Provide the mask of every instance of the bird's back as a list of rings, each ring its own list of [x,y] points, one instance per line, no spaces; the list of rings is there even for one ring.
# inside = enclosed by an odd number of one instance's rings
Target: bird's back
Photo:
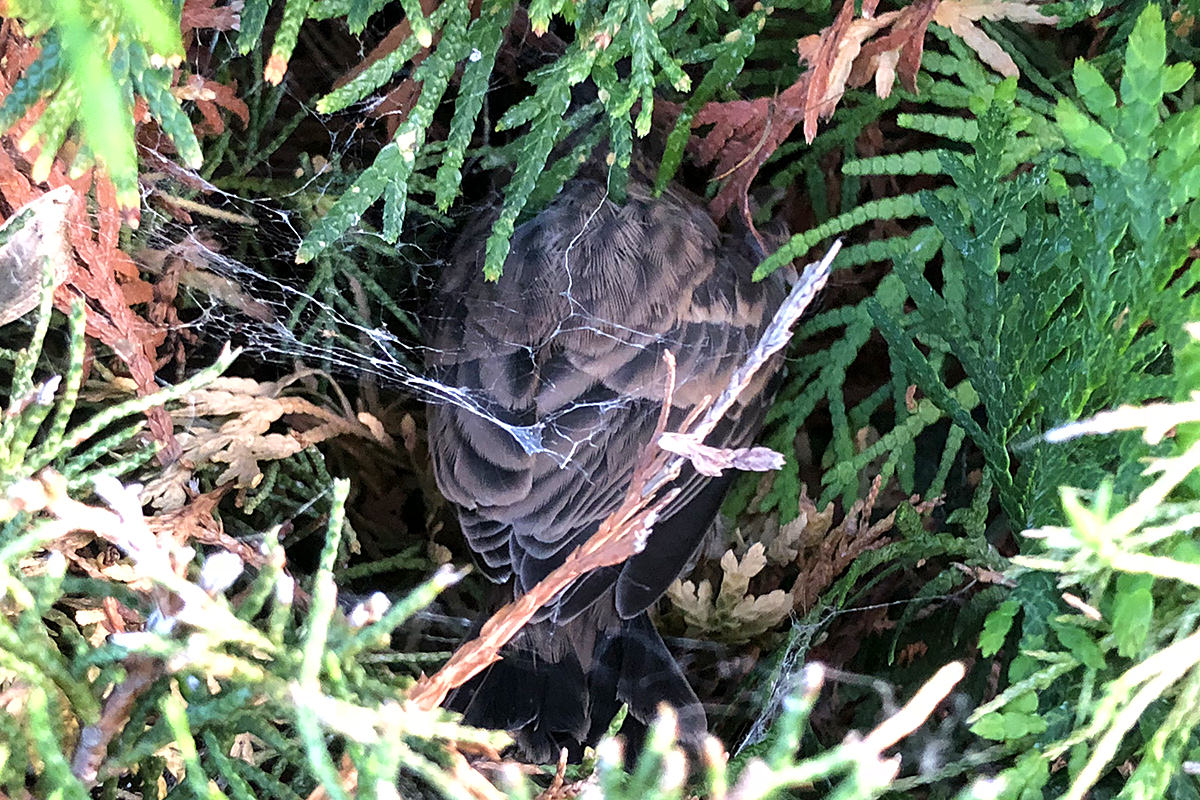
[[[517,229],[502,277],[494,283],[483,279],[481,247],[462,247],[439,278],[426,360],[437,381],[468,392],[473,404],[434,404],[429,411],[430,444],[438,486],[457,507],[464,534],[483,571],[496,582],[511,581],[515,594],[527,591],[589,537],[622,500],[636,464],[654,429],[667,389],[662,353],[671,349],[678,365],[671,420],[676,425],[694,405],[720,393],[785,295],[782,277],[751,281],[758,254],[741,237],[723,237],[695,198],[669,193],[657,198],[635,182],[624,205],[613,204],[600,183],[582,179],[568,185],[545,211]],[[572,700],[547,699],[541,704],[583,703],[582,715],[568,714],[582,741],[607,720],[590,719],[613,704],[596,692],[629,694],[639,671],[673,671],[682,680],[643,614],[694,557],[724,492],[728,478],[707,479],[688,470],[678,479],[682,492],[652,533],[643,551],[624,564],[588,575],[553,601],[507,655],[509,672],[527,655],[540,671],[558,669],[567,696],[578,674],[585,684]],[[761,424],[770,376],[764,373],[707,443],[725,447],[745,446]],[[510,713],[473,694],[505,691],[482,680],[459,706],[468,709],[468,721],[494,727],[545,728],[547,709],[538,706]],[[696,702],[686,684],[657,692],[676,705]],[[541,433],[539,448],[524,447],[508,430],[514,426]],[[524,744],[527,756],[551,754],[543,731]],[[589,677],[602,668],[613,673],[602,690]],[[661,679],[641,675],[642,695]],[[654,708],[654,697],[630,706]],[[548,737],[554,745],[572,736]]]

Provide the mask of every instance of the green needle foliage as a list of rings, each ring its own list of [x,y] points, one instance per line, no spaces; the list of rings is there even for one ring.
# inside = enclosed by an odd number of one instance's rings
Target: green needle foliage
[[[277,528],[262,537],[263,562],[251,575],[233,553],[216,550],[206,555],[147,528],[135,486],[122,486],[114,471],[78,463],[78,448],[101,430],[145,409],[147,400],[131,401],[75,425],[65,424],[76,393],[55,400],[53,378],[29,396],[50,311],[45,298],[30,346],[15,355],[15,389],[6,405],[0,510],[0,679],[8,711],[0,717],[0,788],[10,796],[81,798],[133,792],[139,796],[192,798],[305,797],[319,786],[331,797],[395,797],[399,793],[472,798],[456,776],[448,741],[503,746],[505,735],[463,728],[447,711],[424,712],[402,701],[413,678],[372,665],[371,654],[390,649],[390,635],[462,575],[445,568],[372,619],[357,622],[339,608],[334,573],[345,548],[347,480],[333,480],[318,570],[301,589],[286,571]],[[809,669],[775,729],[767,757],[728,768],[714,740],[702,782],[709,797],[723,795],[730,786],[744,798],[766,798],[815,781],[830,781],[844,800],[867,800],[882,796],[896,768],[881,752],[891,739],[847,743],[810,760],[797,758],[797,745],[821,686],[820,669]],[[674,740],[674,720],[666,712],[628,771],[616,740],[604,742],[594,768],[605,797],[615,800],[679,800],[686,795],[688,768]],[[59,539],[76,530],[92,532],[127,558],[137,581],[117,583],[69,575]],[[105,599],[118,601],[147,619],[144,629],[99,637],[68,610],[99,606]],[[210,380],[229,365],[228,353],[210,368],[150,399],[164,403]],[[68,386],[77,387],[83,350],[82,315],[77,306],[72,318]],[[913,703],[904,724],[918,724],[950,685],[944,683],[931,699]],[[514,771],[505,790],[510,798],[531,798],[537,789]],[[46,464],[88,473],[75,488],[48,471],[31,477]],[[125,427],[120,441],[110,437],[108,451],[130,446],[135,427]],[[982,785],[961,794],[963,800],[987,796]],[[105,505],[84,505],[73,496],[99,496]]]
[[[973,156],[944,156],[943,166],[956,183],[952,196],[924,193],[919,200],[936,228],[912,250],[942,256],[941,283],[935,291],[916,257],[895,260],[909,311],[873,300],[868,308],[891,349],[895,365],[978,446],[1007,517],[1019,526],[1043,526],[1059,521],[1058,486],[1082,485],[1098,491],[1089,511],[1074,494],[1064,495],[1071,533],[1051,528],[1022,548],[1031,553],[1010,575],[1017,588],[988,618],[980,641],[984,656],[996,654],[1010,631],[1019,628],[1019,653],[1007,667],[1008,687],[997,700],[975,711],[973,731],[1024,755],[1010,771],[1004,797],[1032,797],[1055,787],[1078,799],[1105,775],[1118,753],[1139,766],[1119,797],[1191,796],[1179,771],[1195,727],[1195,662],[1188,649],[1196,618],[1194,584],[1169,586],[1155,580],[1190,575],[1185,505],[1175,511],[1163,502],[1195,469],[1191,461],[1156,462],[1164,476],[1143,491],[1146,443],[1128,434],[1063,442],[1043,436],[1050,427],[1118,405],[1181,395],[1180,376],[1172,371],[1173,356],[1190,348],[1186,326],[1195,316],[1196,267],[1187,260],[1200,232],[1200,116],[1194,107],[1168,115],[1163,99],[1193,78],[1192,64],[1167,65],[1162,17],[1149,5],[1130,34],[1118,94],[1088,62],[1077,63],[1072,77],[1081,103],[1062,98],[1054,111],[1066,155],[1078,158],[1079,183],[1057,171],[1051,158],[1014,177],[1011,149],[1026,121],[1014,113],[1012,88],[997,92],[981,118]],[[1057,585],[1080,593],[1097,611],[1098,621],[1068,611],[1045,570],[1062,573]],[[1053,759],[1070,753],[1070,770],[1051,777]],[[951,386],[952,365],[966,380]]]
[[[977,708],[971,717],[972,731],[1024,756],[1002,774],[1010,783],[1003,797],[1029,797],[1054,788],[1054,795],[1077,800],[1091,792],[1120,797],[1197,797],[1196,781],[1186,775],[1183,762],[1200,754],[1196,733],[1200,720],[1200,555],[1194,539],[1195,502],[1191,493],[1178,491],[1200,469],[1200,446],[1193,442],[1149,463],[1156,479],[1138,495],[1123,501],[1109,479],[1092,492],[1063,488],[1060,499],[1069,525],[1037,528],[1026,532],[1038,554],[1016,558],[1009,576],[1026,587],[1054,575],[1056,589],[1079,597],[1072,608],[1053,604],[1041,635],[1031,633],[1031,607],[1018,599],[1006,600],[989,616],[979,642],[984,656],[1000,651],[1019,616],[1025,616],[1020,651],[1008,668],[1009,685],[996,699]],[[1124,408],[1077,427],[1073,434],[1142,429],[1149,441],[1159,440],[1165,418],[1182,425],[1196,420],[1197,410],[1195,402]],[[1114,781],[1110,768],[1121,760],[1136,766],[1122,786]],[[1064,758],[1068,769],[1052,776],[1051,764]],[[1054,699],[1073,696],[1075,701],[1064,706]]]
[[[1109,461],[1133,452],[1099,451],[1095,443],[1065,446],[1038,439],[1048,428],[1124,402],[1140,402],[1174,395],[1169,356],[1188,342],[1183,325],[1195,317],[1194,290],[1200,275],[1184,263],[1200,231],[1200,117],[1194,108],[1166,117],[1163,94],[1178,90],[1193,74],[1192,64],[1166,65],[1162,20],[1150,6],[1130,36],[1120,100],[1092,65],[1078,62],[1073,79],[1089,115],[1064,97],[1054,110],[1067,156],[1077,156],[1080,181],[1055,170],[1057,159],[1049,159],[1012,178],[1016,136],[1028,122],[1013,111],[1012,84],[1002,85],[981,118],[973,156],[943,155],[943,167],[956,184],[954,194],[923,193],[918,200],[935,227],[894,263],[912,310],[901,316],[875,300],[868,307],[904,376],[943,409],[981,450],[1008,517],[1021,526],[1052,520],[1057,489],[1069,477],[1090,484]],[[922,268],[934,254],[941,256],[941,288],[934,290]],[[948,386],[942,376],[952,363],[965,374],[970,388]],[[1128,489],[1136,483],[1135,462],[1127,457],[1128,472],[1118,473],[1119,486]],[[1119,449],[1127,438],[1107,445]]]
[[[1187,47],[1166,32],[1157,6],[1120,11],[1124,33],[1114,55],[1076,64],[1068,82],[1048,81],[1028,62],[1020,68],[1037,92],[990,77],[949,37],[948,53],[926,52],[923,63],[932,77],[920,86],[927,111],[897,115],[898,126],[943,138],[945,147],[848,161],[842,191],[854,197],[857,175],[943,176],[952,183],[941,188],[855,205],[795,237],[760,272],[805,254],[829,238],[884,220],[903,220],[909,233],[845,248],[842,268],[887,259],[894,267],[865,301],[818,314],[802,328],[801,336],[834,340],[791,361],[769,441],[786,449],[813,410],[824,404],[832,420],[832,441],[824,445],[821,501],[860,497],[863,472],[894,479],[905,493],[941,495],[966,454],[978,453],[984,468],[969,500],[956,502],[943,529],[928,531],[899,514],[895,540],[859,558],[795,629],[781,662],[802,656],[836,611],[874,600],[871,591],[896,574],[922,567],[927,577],[897,620],[891,652],[912,633],[944,654],[980,631],[983,656],[1005,658],[1007,689],[972,717],[972,731],[1018,759],[1005,773],[1004,797],[1077,797],[1090,786],[1103,797],[1195,797],[1195,781],[1181,774],[1181,759],[1195,758],[1187,667],[1144,689],[1154,666],[1118,682],[1121,670],[1189,635],[1191,587],[1129,574],[1100,580],[1103,570],[1060,564],[1058,587],[1044,568],[1011,571],[1012,588],[990,585],[949,613],[950,626],[919,634],[918,615],[969,584],[961,565],[1002,570],[993,501],[1013,530],[1064,522],[1059,486],[1106,487],[1111,506],[1133,502],[1147,482],[1144,459],[1165,449],[1128,433],[1051,442],[1043,435],[1057,425],[1124,404],[1188,398],[1195,349],[1185,328],[1195,318],[1200,144],[1193,66],[1170,58]],[[845,377],[876,332],[884,337],[891,357],[891,379],[871,395],[847,402]],[[800,469],[789,464],[750,510],[775,509],[784,521],[794,516]],[[1059,587],[1076,587],[1102,614],[1099,624],[1068,611]],[[829,135],[851,143],[875,101],[864,101],[862,113],[836,117]],[[798,153],[780,184],[819,172],[819,156]],[[904,785],[932,784],[940,797],[955,766]],[[1139,779],[1123,787],[1112,767],[1122,762],[1139,765]],[[1041,538],[1021,541],[1027,559],[1041,557]],[[880,435],[863,446],[855,435],[869,425]],[[929,432],[942,452],[929,471]],[[1195,442],[1195,427],[1180,425],[1180,443]],[[1059,755],[1072,758],[1070,771],[1052,769]],[[1114,571],[1130,549],[1109,551]],[[1176,477],[1194,498],[1196,477]],[[1089,547],[1109,547],[1099,534]],[[929,564],[947,564],[929,578]],[[813,181],[814,202],[825,191]]]
[[[68,0],[46,3],[39,0],[15,0],[7,4],[6,13],[21,20],[25,34],[38,40],[42,48],[36,63],[20,78],[0,108],[0,130],[8,130],[40,100],[47,101],[43,111],[21,141],[22,147],[40,146],[41,150],[32,170],[36,180],[43,180],[70,131],[77,130],[81,146],[71,166],[72,173],[82,174],[98,162],[105,168],[116,189],[119,206],[135,210],[140,202],[134,134],[133,105],[135,94],[145,100],[152,115],[172,141],[183,163],[198,168],[204,159],[190,121],[171,91],[173,68],[184,57],[178,4],[157,0],[122,0],[115,2]]]
[[[777,650],[779,683],[837,613],[866,604],[903,577],[908,592],[882,659],[890,662],[913,630],[937,628],[918,680],[967,651],[971,744],[931,772],[899,778],[881,735],[818,745],[810,724],[820,670],[805,668],[752,756],[707,760],[692,785],[666,715],[636,755],[607,740],[584,769],[607,800],[673,800],[687,796],[762,798],[816,791],[844,800],[892,796],[991,798],[1200,798],[1188,765],[1200,761],[1200,559],[1194,539],[1200,478],[1200,418],[1191,393],[1200,387],[1200,346],[1190,338],[1198,277],[1191,251],[1200,235],[1200,134],[1192,46],[1154,6],[1082,0],[1050,6],[1069,23],[1103,13],[1110,48],[1063,75],[1018,34],[988,28],[1020,66],[1021,81],[994,77],[957,35],[932,27],[915,95],[897,90],[887,99],[851,92],[812,145],[784,144],[760,174],[776,186],[806,192],[816,220],[758,269],[763,274],[845,234],[841,273],[885,262],[891,269],[853,301],[808,319],[799,338],[827,342],[792,358],[767,442],[790,454],[814,410],[828,410],[829,440],[816,442],[820,503],[860,499],[866,474],[927,498],[964,490],[937,526],[902,505],[890,538],[852,563]],[[80,399],[86,360],[82,304],[54,320],[48,279],[26,343],[0,357],[9,388],[0,425],[0,789],[12,797],[196,797],[415,796],[470,797],[452,741],[503,746],[502,734],[466,729],[448,712],[421,713],[403,703],[425,653],[395,653],[392,636],[460,575],[441,570],[367,620],[338,606],[338,585],[386,569],[425,570],[420,542],[382,563],[350,565],[358,538],[345,513],[350,488],[312,451],[272,466],[224,529],[263,556],[256,566],[231,561],[222,549],[150,535],[132,483],[153,474],[138,415],[151,405],[174,402],[225,369],[231,357],[156,395],[101,408]],[[389,294],[396,253],[368,235],[350,252],[331,246],[353,229],[404,240],[415,212],[435,219],[458,200],[469,160],[479,154],[512,167],[488,245],[487,273],[498,276],[513,228],[575,174],[582,156],[609,142],[611,194],[619,198],[658,97],[676,98],[681,112],[658,169],[661,186],[676,172],[697,110],[749,86],[761,96],[794,77],[795,19],[818,31],[830,4],[793,2],[765,5],[628,0],[466,3],[398,3],[413,35],[317,103],[322,114],[346,109],[403,80],[420,87],[414,106],[370,165],[357,172],[335,163],[327,197],[286,191],[312,226],[298,253],[315,264],[287,325],[316,350],[337,313],[369,330],[385,319],[416,337],[419,325]],[[132,107],[140,96],[186,162],[227,190],[262,196],[279,187],[251,181],[307,114],[271,127],[286,88],[259,91],[243,141],[229,127],[202,153],[170,82],[181,51],[178,2],[46,3],[8,3],[42,50],[0,110],[7,127],[43,100],[46,108],[26,138],[42,145],[35,175],[74,133],[81,143],[76,169],[104,164],[127,205],[138,202]],[[235,43],[261,73],[289,60],[305,21],[339,19],[360,33],[385,10],[383,0],[245,0]],[[522,13],[533,32],[568,31],[561,54],[528,76],[528,94],[493,121],[485,113],[505,30]],[[70,567],[56,541],[89,530],[142,580],[136,587]],[[797,515],[801,472],[794,458],[748,510],[786,522]],[[77,614],[115,600],[147,622],[144,629],[107,636]],[[312,576],[284,572],[282,521],[320,550]],[[1148,407],[1107,424],[1107,436],[1046,435],[1055,427],[1129,403]],[[891,359],[870,392],[853,394],[846,378],[878,341]],[[860,156],[863,133],[885,122],[919,145]],[[271,256],[252,232],[228,251],[247,262]],[[512,770],[499,792],[526,799],[541,790]],[[879,177],[924,191],[860,196]],[[1001,557],[996,542],[1026,528],[1016,560]],[[63,356],[42,352],[57,330],[66,329]],[[840,154],[842,165],[831,193],[827,160]],[[482,125],[508,134],[480,148]],[[983,571],[998,577],[985,587],[966,584]],[[746,488],[729,505],[748,508]],[[979,465],[978,481],[955,480]]]
[[[544,33],[555,18],[573,27],[574,36],[558,60],[527,75],[534,93],[508,110],[495,124],[498,130],[522,131],[505,149],[515,167],[487,248],[485,271],[491,277],[499,276],[513,229],[532,198],[548,198],[578,169],[580,148],[606,138],[613,151],[610,189],[620,198],[633,157],[633,140],[649,132],[656,91],[689,92],[693,87],[684,66],[702,68],[705,77],[690,95],[664,159],[658,181],[665,184],[680,162],[691,117],[703,102],[716,96],[739,72],[771,8],[758,4],[742,16],[723,3],[705,6],[703,15],[695,4],[632,0],[579,4],[549,1],[531,3],[527,13],[532,30]],[[394,243],[401,232],[412,177],[434,113],[443,102],[456,69],[462,69],[449,131],[433,181],[438,207],[446,210],[461,191],[461,168],[473,133],[476,129],[503,30],[513,19],[515,4],[501,0],[485,3],[479,17],[470,21],[465,0],[441,3],[430,16],[409,16],[416,35],[318,103],[318,110],[329,114],[363,98],[408,69],[419,48],[435,44],[410,77],[421,86],[420,98],[370,167],[361,174],[301,243],[297,259],[307,262],[355,225],[372,204],[383,197],[384,237]],[[318,14],[348,13],[351,24],[364,22],[383,3],[346,3],[344,8],[330,2],[313,7]],[[597,100],[578,113],[572,113],[572,90],[590,79],[598,89]],[[577,131],[584,131],[584,141],[552,159],[553,150]],[[288,2],[283,13],[288,16],[309,4]],[[628,60],[629,76],[619,77],[617,65]]]

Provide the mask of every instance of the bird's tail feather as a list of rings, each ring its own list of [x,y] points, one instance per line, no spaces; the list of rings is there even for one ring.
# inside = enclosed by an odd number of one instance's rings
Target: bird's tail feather
[[[529,649],[513,648],[504,652],[504,658],[455,692],[448,701],[450,709],[462,712],[467,724],[511,731],[523,758],[538,763],[554,762],[564,747],[573,761],[582,757],[584,747],[597,744],[624,703],[630,708],[621,730],[632,753],[639,749],[648,725],[656,718],[659,705],[665,703],[676,711],[680,742],[689,750],[698,751],[707,729],[704,709],[662,639],[644,613],[622,622],[619,628],[599,635],[592,653],[582,655],[568,648],[553,661]]]
[[[698,751],[707,732],[707,723],[704,708],[646,613],[642,613],[624,622],[616,633],[606,636],[598,643],[595,662],[589,674],[592,693],[592,739],[598,740],[622,704],[628,704],[629,712],[621,731],[629,743],[629,752],[640,750],[646,729],[657,718],[659,706],[664,703],[676,711],[679,742],[693,752]]]

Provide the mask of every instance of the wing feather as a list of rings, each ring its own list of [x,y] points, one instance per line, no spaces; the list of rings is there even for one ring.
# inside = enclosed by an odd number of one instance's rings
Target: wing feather
[[[625,206],[612,204],[599,183],[582,179],[564,189],[554,204],[517,230],[502,277],[494,283],[482,279],[481,248],[463,249],[440,277],[427,361],[434,377],[476,395],[486,411],[507,424],[544,425],[544,451],[528,455],[506,431],[471,410],[448,404],[430,406],[430,440],[437,481],[448,498],[460,506],[464,535],[495,581],[515,577],[515,592],[525,592],[587,538],[622,501],[634,466],[653,431],[665,392],[664,350],[676,355],[677,379],[672,417],[676,424],[696,403],[720,393],[785,294],[779,278],[755,284],[749,279],[757,259],[750,248],[724,241],[697,201],[673,193],[654,199],[645,186],[633,185]],[[612,589],[619,615],[631,618],[654,602],[692,558],[723,496],[727,480],[712,481],[689,470],[677,481],[681,491],[643,551],[624,565],[591,573],[568,590],[546,614],[560,620],[572,619]],[[707,442],[724,448],[745,446],[760,425],[767,398],[764,377]]]

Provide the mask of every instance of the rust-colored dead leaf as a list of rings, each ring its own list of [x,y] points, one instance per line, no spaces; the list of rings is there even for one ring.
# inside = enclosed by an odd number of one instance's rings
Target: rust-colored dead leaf
[[[927,29],[940,0],[919,0],[904,10],[885,34],[864,43],[847,80],[847,87],[861,87],[874,78],[876,93],[878,97],[888,97],[894,84],[894,78],[898,77],[905,88],[912,93],[917,91],[916,78],[920,65]]]
[[[153,298],[153,287],[139,276],[137,265],[119,248],[119,233],[122,222],[113,187],[105,180],[98,180],[94,186],[97,203],[95,216],[88,214],[82,203],[75,204],[70,215],[70,240],[78,257],[65,283],[55,294],[55,306],[67,312],[76,298],[83,296],[90,300],[86,310],[87,334],[107,345],[126,366],[141,395],[157,393],[157,349],[165,340],[167,332],[133,310],[132,306],[149,303]],[[178,456],[179,446],[174,437],[169,418],[160,406],[147,411],[150,433],[162,446],[158,461],[165,464]]]
[[[230,487],[224,486],[193,498],[182,508],[147,517],[147,524],[150,530],[157,535],[171,536],[181,546],[196,543],[219,547],[238,556],[244,563],[260,568],[266,565],[268,559],[261,551],[226,533],[222,523],[215,513],[218,504]]]
[[[166,339],[167,318],[149,319],[139,308],[155,301],[154,287],[140,277],[137,265],[120,248],[121,224],[136,225],[138,209],[120,208],[113,186],[95,170],[71,178],[68,167],[76,146],[69,141],[39,180],[54,189],[69,187],[77,197],[66,206],[65,240],[71,251],[63,280],[54,293],[55,308],[67,313],[75,301],[85,300],[86,334],[108,346],[124,364],[141,395],[158,391],[157,374],[163,364],[157,352]],[[17,144],[41,114],[45,103],[37,103],[11,130],[2,134],[11,146],[0,148],[0,197],[9,208],[18,208],[42,196],[44,190],[31,179],[30,171],[37,147],[24,159]],[[19,28],[7,19],[0,28],[0,100],[10,92],[14,83],[37,57],[38,47],[20,34]],[[160,463],[169,462],[180,453],[169,419],[161,407],[147,410],[150,434],[161,444]],[[246,118],[231,90],[214,84],[198,84],[196,102],[221,105]],[[139,125],[138,136],[152,139],[146,105],[138,98],[134,115]],[[220,27],[229,20],[201,15],[195,22]],[[92,194],[96,200],[91,212],[80,198]],[[203,0],[194,5],[198,11],[206,7]]]
[[[804,98],[804,134],[806,142],[812,142],[816,134],[818,119],[828,119],[844,94],[855,60],[859,55],[866,40],[901,17],[900,11],[888,12],[877,17],[872,16],[876,2],[863,2],[862,17],[854,19],[854,0],[847,0],[832,25],[820,34],[803,38],[796,45],[801,62],[809,65],[809,79]]]
[[[237,82],[227,85],[196,75],[190,75],[173,91],[179,99],[193,102],[202,117],[202,122],[195,126],[198,135],[215,136],[225,132],[225,124],[220,111],[224,108],[240,120],[243,130],[249,123],[249,109],[246,103],[237,96]]]
[[[923,40],[938,0],[920,0],[902,9],[875,16],[876,0],[864,2],[861,17],[855,18],[854,0],[845,0],[834,22],[819,34],[803,38],[796,44],[799,57],[810,69],[775,97],[705,104],[695,116],[693,127],[710,129],[689,141],[689,148],[700,163],[713,165],[718,179],[727,179],[709,206],[714,215],[723,216],[736,206],[753,231],[748,196],[749,186],[761,167],[802,121],[805,139],[812,142],[820,120],[830,118],[847,89],[874,81],[877,94],[887,97],[897,77],[913,91],[923,49]]]
[[[236,30],[240,22],[240,3],[232,4],[225,6],[216,6],[216,0],[185,0],[184,6],[181,13],[181,28],[188,31],[198,29],[223,30],[229,31]]]

